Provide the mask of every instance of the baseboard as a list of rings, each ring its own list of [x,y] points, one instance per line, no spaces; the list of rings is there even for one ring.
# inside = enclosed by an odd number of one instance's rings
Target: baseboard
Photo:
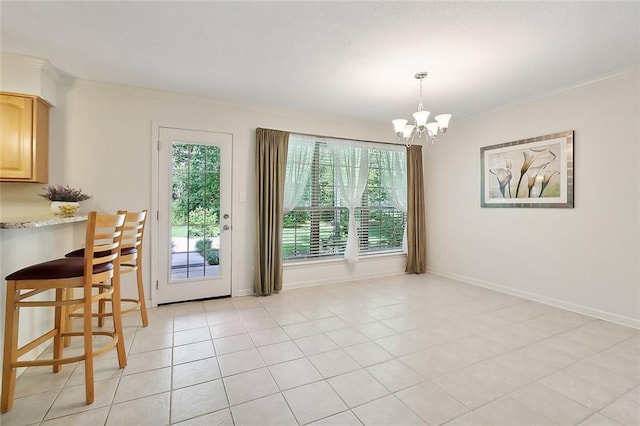
[[[245,288],[244,289],[236,290],[237,291],[232,291],[232,297],[236,297],[249,296],[256,294],[255,293],[253,289]]]
[[[595,309],[590,307],[579,305],[529,292],[515,289],[490,282],[449,272],[428,268],[428,272],[444,277],[453,279],[477,286],[489,289],[519,297],[529,300],[560,308],[573,312],[604,320],[621,325],[637,329],[640,329],[640,320],[608,312]]]
[[[404,275],[400,272],[395,273],[381,275],[380,273],[375,274],[361,275],[352,279],[336,281],[335,279],[320,279],[301,282],[287,283],[283,284],[282,291],[314,287],[332,284],[341,283],[355,282],[368,279],[381,278],[393,276]],[[255,295],[254,290],[245,288],[233,292],[232,297],[238,297]]]
[[[372,274],[359,275],[355,277],[348,279],[344,280],[328,279],[319,279],[307,281],[296,282],[283,284],[283,291],[290,290],[320,286],[332,284],[343,283],[355,282],[369,279],[373,279],[396,276],[404,275],[404,272],[394,272],[396,273],[382,274],[378,273]]]

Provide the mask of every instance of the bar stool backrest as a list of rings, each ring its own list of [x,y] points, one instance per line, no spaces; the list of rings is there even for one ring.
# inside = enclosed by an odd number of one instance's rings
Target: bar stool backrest
[[[92,283],[100,283],[111,277],[120,273],[120,252],[122,241],[126,215],[121,213],[117,214],[105,214],[94,212],[89,212],[88,219],[85,246],[85,278],[92,276]]]
[[[139,266],[142,255],[142,246],[146,221],[147,209],[140,212],[134,212],[118,211],[118,214],[126,213],[125,224],[123,230],[123,237],[121,246],[122,266],[135,267]]]

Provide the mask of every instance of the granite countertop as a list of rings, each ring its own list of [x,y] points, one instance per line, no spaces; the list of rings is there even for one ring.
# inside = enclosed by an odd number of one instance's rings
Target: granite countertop
[[[13,218],[9,217],[0,219],[0,229],[14,229],[33,228],[37,228],[62,224],[87,221],[88,217],[89,216],[80,214],[80,215],[71,216],[53,215],[49,215],[17,217]]]

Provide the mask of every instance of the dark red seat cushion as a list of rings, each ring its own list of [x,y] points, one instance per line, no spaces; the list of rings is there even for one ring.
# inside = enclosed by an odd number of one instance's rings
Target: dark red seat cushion
[[[68,257],[49,261],[34,265],[29,266],[13,273],[7,276],[5,280],[35,280],[58,279],[81,277],[84,275],[84,259],[76,257]],[[104,264],[94,265],[93,270],[94,273],[102,273],[113,269],[113,264],[110,262]]]
[[[121,250],[121,256],[126,256],[131,255],[137,253],[137,249],[134,247],[123,247]],[[81,248],[66,254],[65,257],[84,257],[85,253],[85,249]],[[94,254],[97,257],[101,257],[110,254],[109,252],[98,252]]]

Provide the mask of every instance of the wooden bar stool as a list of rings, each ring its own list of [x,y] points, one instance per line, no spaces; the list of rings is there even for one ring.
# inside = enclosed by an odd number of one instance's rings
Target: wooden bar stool
[[[143,280],[142,259],[143,240],[147,214],[147,209],[139,212],[118,211],[118,214],[125,214],[125,222],[123,233],[120,256],[120,275],[136,272],[137,289],[138,295],[137,299],[129,298],[121,298],[121,303],[133,303],[133,305],[121,309],[122,314],[137,310],[140,310],[141,318],[143,327],[148,326],[148,320]],[[111,302],[111,298],[103,298],[100,303],[98,312],[93,314],[98,320],[98,326],[103,326],[105,316],[111,316],[111,312],[105,312],[105,302]],[[64,255],[67,257],[83,257],[85,253],[84,249],[79,249]],[[69,311],[68,320],[72,317],[79,317],[82,315],[73,312],[77,307],[72,307]],[[69,346],[69,340],[65,338],[65,346]]]
[[[6,277],[7,290],[3,366],[2,371],[2,394],[0,400],[0,409],[2,413],[9,411],[13,405],[17,367],[52,365],[54,372],[58,372],[63,364],[84,361],[86,403],[91,404],[94,400],[93,358],[116,347],[120,368],[127,366],[120,309],[120,247],[126,214],[101,214],[89,212],[85,242],[85,257],[57,259],[24,268]],[[22,347],[18,347],[19,313],[22,308],[54,307],[54,324],[52,329]],[[93,303],[107,297],[113,298],[113,331],[94,331],[92,327],[92,309]],[[75,304],[83,307],[83,331],[73,332],[65,327],[66,309]],[[53,339],[53,355],[51,359],[40,359],[20,362],[19,358],[50,339]],[[79,356],[63,357],[63,341],[64,337],[83,337],[84,352]],[[104,335],[112,338],[107,344],[94,350],[92,340],[95,335]],[[48,290],[55,290],[55,297],[51,300],[27,300]],[[77,289],[83,296],[76,298],[66,298],[67,289]],[[92,292],[97,287],[98,293]]]

